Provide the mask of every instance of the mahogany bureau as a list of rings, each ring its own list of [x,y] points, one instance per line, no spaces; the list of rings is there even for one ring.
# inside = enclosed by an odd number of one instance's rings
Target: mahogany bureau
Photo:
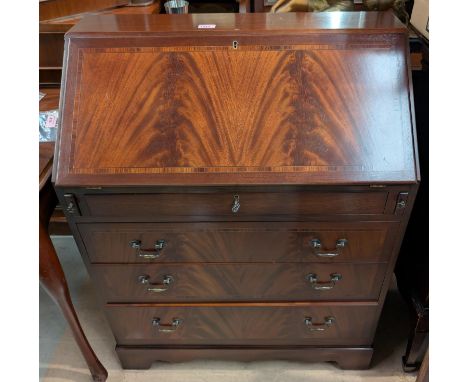
[[[61,100],[61,129],[54,164],[55,187],[86,266],[95,285],[117,343],[116,350],[124,368],[148,368],[155,361],[182,361],[196,359],[335,361],[343,368],[368,368],[371,361],[374,334],[419,182],[406,28],[390,13],[328,13],[316,14],[109,15],[85,18],[66,34]]]

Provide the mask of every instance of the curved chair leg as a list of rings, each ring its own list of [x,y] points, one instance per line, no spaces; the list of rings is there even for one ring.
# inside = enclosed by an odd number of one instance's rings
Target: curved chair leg
[[[39,228],[40,283],[60,308],[71,329],[75,339],[83,355],[92,375],[94,381],[98,382],[102,382],[106,381],[108,375],[107,371],[96,356],[85,336],[73,307],[65,277],[61,266],[47,230],[43,222],[40,221]]]

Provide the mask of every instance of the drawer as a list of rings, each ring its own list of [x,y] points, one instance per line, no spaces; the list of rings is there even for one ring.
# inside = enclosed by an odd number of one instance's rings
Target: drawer
[[[183,220],[198,221],[212,220],[214,218],[228,220],[255,217],[271,218],[276,217],[288,217],[295,218],[303,216],[322,215],[365,214],[383,214],[387,199],[387,192],[331,192],[303,191],[301,192],[248,192],[230,193],[224,192],[214,193],[169,193],[147,194],[86,194],[81,196],[79,203],[82,214],[86,216],[104,217],[149,218],[155,221],[179,221]]]
[[[376,305],[327,305],[289,306],[269,304],[260,306],[245,305],[227,306],[220,305],[216,306],[130,306],[108,305],[106,311],[118,345],[214,345],[218,344],[231,345],[282,345],[286,344],[303,345],[347,345],[362,346],[372,344],[373,326],[377,317],[378,310]]]
[[[378,300],[386,269],[386,264],[325,264],[321,263],[285,264],[221,264],[209,263],[203,264],[100,265],[93,265],[93,278],[108,302],[152,302],[167,301],[178,302],[223,301],[244,301],[289,300],[302,301],[325,300]]]
[[[77,226],[86,248],[91,263],[198,262],[316,262],[384,262],[388,260],[391,250],[391,245],[398,223],[386,222],[301,223],[297,222],[267,223],[223,223],[166,223],[162,224],[148,223],[81,223]]]

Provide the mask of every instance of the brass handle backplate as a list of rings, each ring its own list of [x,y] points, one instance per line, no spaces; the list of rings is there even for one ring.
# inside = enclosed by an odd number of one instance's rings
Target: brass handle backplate
[[[330,274],[330,281],[324,281],[326,282],[320,281],[318,280],[318,276],[315,274],[311,273],[306,276],[306,279],[313,285],[313,289],[318,290],[329,290],[333,289],[338,281],[342,279],[342,275],[338,273],[334,273]]]
[[[171,324],[161,324],[160,319],[161,318],[156,317],[152,319],[152,326],[157,327],[159,332],[164,333],[172,333],[176,331],[180,324],[181,324],[182,320],[175,318],[173,319]]]
[[[348,244],[348,240],[346,239],[339,239],[336,241],[336,245],[335,249],[331,250],[322,250],[322,245],[319,239],[313,239],[309,242],[313,250],[314,254],[317,256],[325,258],[332,258],[338,256],[346,246]]]
[[[154,245],[154,249],[149,250],[143,249],[142,248],[142,244],[140,240],[133,240],[129,242],[130,247],[136,249],[137,251],[137,257],[147,259],[154,259],[158,258],[161,254],[162,250],[164,249],[166,245],[166,241],[162,239],[161,240],[157,240]]]
[[[173,276],[169,275],[165,275],[162,283],[150,283],[150,276],[146,275],[140,275],[138,278],[138,282],[142,284],[149,285],[147,289],[148,292],[153,292],[157,293],[160,292],[164,292],[168,290],[170,285],[174,280]]]
[[[322,323],[318,323],[314,324],[312,318],[310,317],[306,317],[304,318],[304,322],[307,327],[310,331],[324,331],[331,327],[334,322],[335,322],[335,318],[331,316],[327,317],[324,317],[324,322]]]

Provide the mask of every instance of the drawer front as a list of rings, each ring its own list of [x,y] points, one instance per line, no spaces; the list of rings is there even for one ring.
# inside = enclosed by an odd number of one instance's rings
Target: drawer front
[[[182,223],[178,224],[128,223],[110,223],[76,224],[86,247],[89,258],[92,263],[203,262],[335,262],[386,262],[390,256],[391,244],[398,223],[377,222],[321,223],[265,223]]]
[[[316,215],[373,214],[383,214],[387,199],[387,192],[327,192],[303,191],[301,192],[273,192],[269,193],[255,192],[239,192],[238,194],[222,192],[218,193],[132,194],[87,194],[80,197],[80,208],[83,215],[101,217],[150,218],[156,221],[179,221],[183,220],[196,221],[210,220],[214,218],[231,220],[252,217],[296,217]]]
[[[213,264],[205,264],[117,265],[97,265],[93,267],[94,280],[103,292],[107,302],[156,302],[160,301],[183,302],[238,301],[294,300],[299,301],[328,300],[378,300],[386,269],[386,264],[323,264],[319,263],[287,264]]]
[[[265,306],[213,306],[209,307],[191,306],[155,306],[139,307],[111,305],[105,308],[118,345],[214,345],[218,344],[231,345],[282,345],[286,344],[303,345],[344,345],[364,346],[372,343],[373,333],[371,329],[377,317],[377,306],[356,305],[352,306],[337,305],[298,307],[269,305]]]

